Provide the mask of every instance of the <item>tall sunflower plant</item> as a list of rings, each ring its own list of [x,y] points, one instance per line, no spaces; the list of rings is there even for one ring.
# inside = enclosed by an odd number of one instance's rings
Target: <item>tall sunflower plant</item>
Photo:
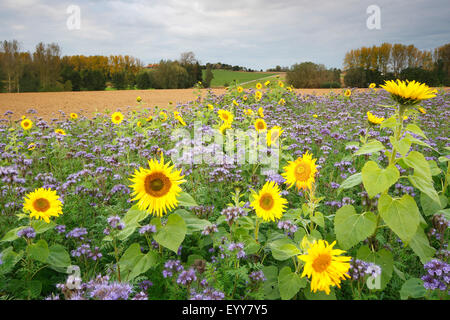
[[[385,287],[392,275],[393,267],[393,257],[390,251],[379,248],[377,236],[384,229],[388,229],[400,239],[404,246],[411,248],[424,264],[434,256],[435,249],[431,247],[424,231],[427,225],[424,218],[436,212],[423,210],[431,205],[439,210],[445,207],[444,190],[437,191],[434,186],[433,177],[441,172],[434,161],[428,161],[416,146],[434,149],[426,142],[427,137],[417,123],[406,123],[407,117],[415,116],[419,111],[421,101],[432,98],[436,95],[436,91],[421,83],[397,80],[389,81],[380,86],[390,93],[394,104],[382,106],[395,111],[386,119],[367,112],[368,123],[371,129],[390,130],[389,144],[384,144],[378,140],[368,139],[368,135],[360,138],[359,148],[352,157],[364,156],[365,161],[361,171],[347,178],[341,185],[338,192],[361,185],[368,202],[364,212],[359,212],[351,205],[345,205],[336,212],[334,219],[334,229],[339,246],[347,251],[364,241],[368,244],[359,248],[357,258],[382,265],[381,290]],[[401,197],[392,196],[389,189],[401,180],[407,181],[420,192],[421,211],[413,196],[406,194]],[[385,161],[379,161],[379,154],[384,155]]]

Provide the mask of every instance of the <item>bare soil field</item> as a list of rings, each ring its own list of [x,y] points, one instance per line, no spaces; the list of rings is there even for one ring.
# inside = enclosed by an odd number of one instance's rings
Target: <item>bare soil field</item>
[[[196,95],[193,89],[162,89],[160,90],[133,90],[111,91],[55,92],[33,93],[0,93],[0,118],[4,118],[4,113],[9,110],[14,112],[13,118],[17,119],[26,114],[27,110],[34,109],[38,111],[37,116],[41,117],[45,119],[50,119],[58,116],[60,110],[66,113],[75,112],[89,117],[93,116],[96,112],[102,112],[106,110],[115,111],[120,110],[125,111],[129,108],[136,109],[158,106],[163,108],[168,106],[170,101],[175,105],[178,103],[187,103],[196,99]],[[331,92],[342,93],[344,89],[297,89],[296,93],[324,95]],[[226,90],[225,89],[211,89],[216,94],[222,94]],[[135,99],[139,96],[142,98],[142,103],[138,104]],[[202,96],[206,95],[208,89],[201,89]],[[445,88],[447,92],[450,88]]]

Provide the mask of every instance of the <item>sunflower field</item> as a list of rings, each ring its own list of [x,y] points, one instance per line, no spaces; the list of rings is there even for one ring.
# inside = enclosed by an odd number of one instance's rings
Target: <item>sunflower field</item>
[[[250,90],[231,86],[223,96],[210,93],[188,104],[155,108],[138,96],[134,108],[85,116],[77,110],[54,119],[43,119],[31,108],[25,116],[8,111],[0,118],[0,299],[65,300],[298,300],[449,299],[450,270],[448,249],[450,156],[449,119],[450,91],[434,90],[418,82],[389,81],[379,88],[374,85],[367,91],[347,90],[326,95],[299,95],[281,81],[265,82]],[[268,169],[260,154],[271,157],[275,164]],[[207,153],[223,161],[205,161]],[[236,130],[249,134],[236,141]],[[253,141],[263,142],[249,148]]]

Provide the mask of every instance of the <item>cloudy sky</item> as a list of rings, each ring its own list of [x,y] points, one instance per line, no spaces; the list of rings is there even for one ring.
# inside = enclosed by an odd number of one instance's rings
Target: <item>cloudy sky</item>
[[[181,52],[193,51],[202,63],[219,61],[230,64],[246,66],[257,69],[264,69],[278,65],[289,66],[297,62],[310,61],[324,64],[328,67],[342,67],[344,55],[350,49],[389,42],[394,43],[413,44],[420,49],[431,49],[450,42],[450,5],[448,0],[339,0],[322,1],[300,0],[148,0],[80,0],[0,0],[0,40],[19,39],[24,50],[33,51],[38,42],[50,43],[55,41],[61,46],[63,55],[83,54],[92,55],[128,54],[139,58],[145,63],[152,63],[163,59],[177,59]],[[367,13],[367,8],[373,4],[380,8],[380,29],[368,29],[367,20],[373,15]],[[81,20],[80,29],[69,30],[67,20],[74,22],[67,10],[72,5],[79,6]]]

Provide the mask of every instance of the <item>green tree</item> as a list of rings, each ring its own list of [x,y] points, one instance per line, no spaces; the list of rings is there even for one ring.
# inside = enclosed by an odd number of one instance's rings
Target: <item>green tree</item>
[[[117,72],[113,74],[111,78],[114,89],[115,88],[119,90],[122,90],[127,88],[127,78],[125,72]]]
[[[203,81],[203,84],[205,88],[209,88],[211,85],[212,80],[214,79],[214,75],[211,69],[211,66],[208,66],[206,70],[205,77]]]
[[[152,82],[151,84],[151,79],[148,71],[143,71],[139,73],[138,73],[136,77],[136,85],[138,89],[147,89],[151,88]]]

